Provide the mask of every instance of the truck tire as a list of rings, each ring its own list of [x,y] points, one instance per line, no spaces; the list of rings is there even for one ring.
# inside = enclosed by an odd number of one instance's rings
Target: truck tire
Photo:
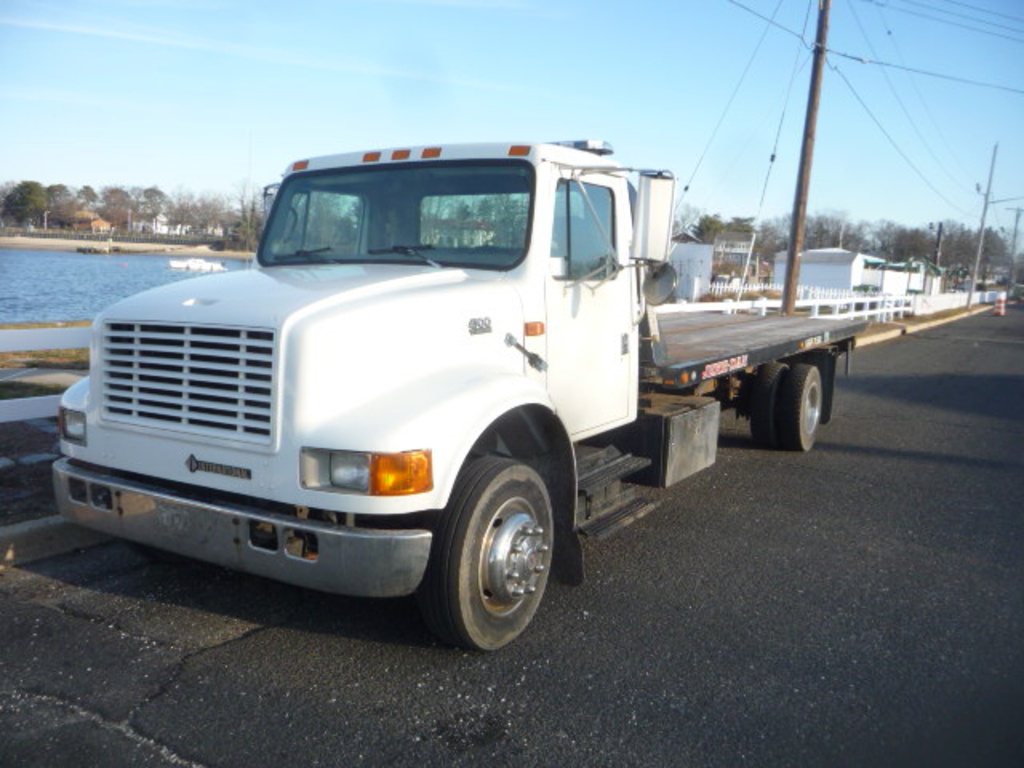
[[[754,379],[750,403],[750,424],[751,434],[755,443],[766,448],[776,448],[778,444],[777,413],[777,404],[780,385],[790,368],[782,363],[770,362],[760,365]]]
[[[477,459],[463,469],[435,533],[430,562],[417,596],[421,612],[430,629],[447,643],[475,650],[497,650],[514,639],[528,626],[542,598],[550,570],[554,531],[551,503],[545,484],[535,470],[512,459],[491,456]]]
[[[822,412],[823,398],[823,390],[819,369],[813,365],[803,363],[792,366],[783,382],[779,393],[777,418],[779,444],[782,449],[794,451],[809,451],[813,447]]]

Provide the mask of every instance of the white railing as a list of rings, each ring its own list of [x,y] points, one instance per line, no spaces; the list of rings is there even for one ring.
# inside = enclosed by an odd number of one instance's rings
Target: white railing
[[[799,285],[797,289],[797,299],[840,299],[856,297],[877,296],[877,292],[867,293],[846,289]],[[782,284],[762,282],[758,283],[746,283],[742,285],[742,293],[776,293],[781,296],[786,288]],[[737,283],[720,283],[709,286],[708,293],[712,296],[725,298],[734,297],[738,294],[740,287]]]
[[[91,328],[87,326],[67,328],[11,329],[0,330],[0,353],[84,348],[89,346]],[[45,396],[0,400],[0,423],[56,416],[59,407],[60,395]]]
[[[859,294],[852,294],[842,298],[810,298],[798,299],[795,303],[796,311],[807,310],[812,317],[826,317],[838,319],[865,318],[881,322],[889,322],[913,311],[913,296],[875,296]],[[765,316],[771,312],[781,312],[782,299],[760,299],[737,301],[730,299],[718,302],[683,302],[665,305],[658,308],[659,313],[686,313],[715,312],[729,314],[743,313]]]
[[[964,292],[929,295],[918,294],[901,295],[868,294],[838,289],[815,289],[801,286],[795,305],[797,310],[808,310],[812,317],[824,316],[839,318],[862,317],[882,322],[889,322],[907,315],[923,316],[949,310],[968,307],[969,294]],[[763,298],[744,300],[725,299],[714,302],[681,302],[663,305],[658,311],[668,313],[681,313],[714,312],[727,314],[750,313],[763,316],[781,309],[782,300]],[[970,299],[972,305],[995,303],[997,291],[974,292]],[[777,286],[767,285],[747,285],[744,292],[774,291]],[[736,295],[736,290],[719,287],[709,292],[713,295]]]

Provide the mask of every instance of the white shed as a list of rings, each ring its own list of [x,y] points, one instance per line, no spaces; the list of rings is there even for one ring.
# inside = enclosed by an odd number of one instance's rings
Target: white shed
[[[669,256],[669,260],[678,274],[678,280],[676,295],[679,300],[688,301],[695,301],[708,290],[711,282],[714,248],[711,244],[693,243],[681,243],[675,245]]]
[[[798,283],[803,286],[837,289],[849,289],[876,282],[876,277],[872,274],[864,274],[872,267],[886,263],[882,259],[865,254],[852,252],[841,248],[827,248],[805,251],[801,254],[799,277]],[[778,252],[775,257],[774,283],[782,284],[786,283],[787,263],[787,252]]]

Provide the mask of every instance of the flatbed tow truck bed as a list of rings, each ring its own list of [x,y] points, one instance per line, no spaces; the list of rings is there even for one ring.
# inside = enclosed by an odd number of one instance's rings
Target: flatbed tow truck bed
[[[707,380],[818,348],[823,348],[842,343],[848,349],[852,349],[854,337],[868,326],[865,319],[837,319],[774,315],[766,316],[736,314],[690,313],[663,311],[658,313],[659,336],[653,368],[648,378],[656,378],[663,387],[688,389]]]

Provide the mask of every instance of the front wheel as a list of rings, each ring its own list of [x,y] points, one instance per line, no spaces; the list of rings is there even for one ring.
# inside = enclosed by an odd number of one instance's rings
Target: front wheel
[[[427,571],[417,596],[426,624],[445,642],[476,650],[495,650],[512,641],[526,628],[538,607],[547,583],[553,548],[553,517],[548,492],[540,476],[531,468],[514,460],[498,457],[483,457],[463,468],[436,532]]]

